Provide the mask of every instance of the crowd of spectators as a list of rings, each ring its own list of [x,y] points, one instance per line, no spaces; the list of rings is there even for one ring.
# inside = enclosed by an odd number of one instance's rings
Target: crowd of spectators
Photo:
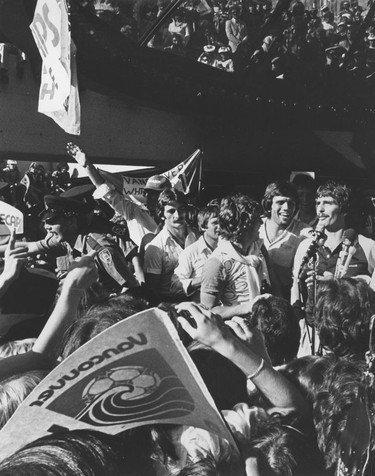
[[[23,211],[41,205],[44,196],[48,194],[59,194],[67,190],[71,183],[71,178],[69,172],[69,167],[67,163],[58,163],[54,170],[46,170],[42,163],[32,162],[24,174],[20,171],[16,160],[10,159],[3,163],[0,172],[0,193],[2,200],[18,208]]]
[[[281,79],[319,77],[325,70],[336,71],[344,62],[349,73],[363,79],[370,79],[374,73],[375,21],[371,19],[361,31],[361,27],[369,6],[362,7],[357,0],[322,3],[320,9],[310,2],[294,1],[279,11],[278,18],[268,21],[274,13],[274,6],[268,1],[261,2],[250,0],[187,0],[174,9],[151,35],[146,34],[165,12],[169,5],[168,0],[125,2],[112,0],[83,2],[86,7],[108,24],[135,42],[146,42],[147,46],[186,57],[228,72],[241,71],[249,68],[268,73],[270,77]],[[344,55],[351,49],[347,61]]]
[[[239,453],[212,432],[189,426],[148,425],[114,436],[86,430],[62,432],[38,439],[0,462],[0,475],[49,474],[115,475],[126,474],[159,475],[296,475],[371,474],[374,463],[374,391],[371,376],[374,355],[372,329],[375,312],[375,242],[354,229],[350,217],[350,188],[333,180],[318,186],[310,176],[297,175],[293,182],[275,181],[267,186],[261,203],[241,193],[216,198],[187,214],[188,199],[162,175],[150,176],[145,187],[146,203],[132,201],[106,179],[78,146],[69,142],[67,152],[86,172],[93,184],[70,188],[66,169],[60,166],[56,194],[41,188],[43,211],[38,215],[41,237],[32,240],[27,230],[20,241],[13,230],[6,244],[0,246],[4,265],[0,280],[0,427],[4,426],[28,394],[61,362],[102,331],[138,312],[156,306],[168,313],[217,406],[235,437]],[[35,173],[39,166],[34,163],[27,174]],[[300,221],[306,216],[310,224]]]

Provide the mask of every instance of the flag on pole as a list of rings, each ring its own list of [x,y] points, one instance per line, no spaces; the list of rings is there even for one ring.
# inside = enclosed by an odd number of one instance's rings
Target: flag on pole
[[[50,117],[69,134],[80,135],[80,106],[77,80],[76,57],[76,48],[71,38],[70,26],[66,0],[38,0],[33,20],[30,27],[36,43],[42,58],[42,70],[39,96],[38,111]]]
[[[185,160],[169,170],[161,174],[169,179],[173,187],[187,195],[188,194],[194,195],[200,192],[202,177],[202,155],[201,150],[198,149]],[[142,201],[142,197],[144,196],[144,190],[148,177],[136,177],[123,175],[122,193],[135,201]],[[106,173],[105,178],[113,183],[118,189],[118,181],[109,179]],[[152,170],[149,176],[153,175],[156,172]]]
[[[177,166],[162,174],[169,179],[174,188],[186,194],[191,194],[198,193],[201,181],[201,171],[202,167],[201,156],[201,152],[198,148],[193,154],[184,161],[177,165]]]

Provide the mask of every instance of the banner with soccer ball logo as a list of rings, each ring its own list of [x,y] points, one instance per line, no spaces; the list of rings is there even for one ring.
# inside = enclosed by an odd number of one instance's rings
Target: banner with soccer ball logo
[[[38,385],[22,404],[1,431],[0,459],[3,459],[37,438],[56,432],[83,429],[100,431],[110,434],[116,434],[133,427],[149,424],[164,423],[186,425],[205,429],[216,434],[235,446],[234,440],[194,364],[178,336],[177,332],[168,315],[164,311],[154,308],[137,314],[109,328],[81,347],[58,366]]]

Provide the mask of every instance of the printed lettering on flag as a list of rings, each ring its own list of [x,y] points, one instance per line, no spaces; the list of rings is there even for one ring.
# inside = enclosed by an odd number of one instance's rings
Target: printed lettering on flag
[[[198,148],[195,152],[184,161],[171,169],[161,174],[168,178],[174,188],[186,194],[193,193],[198,193],[200,187],[202,162],[201,161],[201,152]],[[147,177],[132,177],[123,175],[123,188],[122,193],[131,199],[136,202],[144,203],[144,189],[147,181]]]
[[[70,28],[66,0],[38,0],[33,20],[30,27],[43,61],[39,97],[38,111],[50,117],[66,131],[71,134],[80,134],[80,108],[77,85],[77,79],[75,59],[75,46],[71,40]]]

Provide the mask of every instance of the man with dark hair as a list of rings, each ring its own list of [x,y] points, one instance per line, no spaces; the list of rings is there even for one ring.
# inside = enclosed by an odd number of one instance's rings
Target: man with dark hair
[[[198,214],[198,222],[199,230],[202,234],[198,240],[183,250],[179,256],[178,265],[172,277],[172,292],[174,295],[187,296],[189,300],[193,300],[200,303],[200,291],[202,270],[206,261],[217,246],[219,229],[218,221],[219,207],[214,205],[209,205],[202,208]]]
[[[297,356],[300,338],[300,329],[298,321],[290,304],[287,300],[276,296],[264,295],[254,302],[251,315],[249,319],[249,324],[253,327],[257,327],[263,334],[267,351],[270,357],[273,366],[283,365]]]
[[[314,322],[322,347],[338,356],[352,356],[363,359],[369,348],[370,322],[372,317],[375,313],[375,293],[364,281],[349,279],[332,279],[320,283],[317,293],[317,298]]]
[[[281,288],[282,296],[289,299],[292,282],[292,271],[294,256],[299,245],[308,235],[309,227],[293,217],[298,203],[298,197],[296,188],[289,182],[276,181],[268,185],[265,191],[262,201],[264,212],[266,216],[260,229],[260,236],[268,253],[270,262],[277,280]]]
[[[264,281],[269,283],[269,277],[268,270],[259,236],[259,229],[261,222],[261,208],[259,204],[246,195],[238,194],[224,198],[221,202],[219,217],[220,234],[221,238],[216,249],[205,263],[202,274],[201,295],[201,303],[211,309],[225,319],[230,319],[234,316],[246,315],[250,312],[252,300],[261,293],[261,288]]]
[[[172,299],[171,288],[171,281],[174,270],[178,263],[178,258],[183,249],[187,246],[195,242],[198,238],[197,233],[188,227],[186,220],[186,198],[182,193],[172,189],[165,189],[158,198],[157,209],[160,219],[164,224],[163,228],[147,246],[145,251],[144,268],[146,285],[151,289],[164,301],[169,301]]]
[[[318,188],[316,195],[316,208],[319,221],[319,227],[324,228],[325,240],[324,245],[314,246],[312,238],[301,243],[297,250],[294,262],[293,273],[293,286],[291,296],[292,305],[304,305],[307,297],[306,288],[311,290],[323,280],[346,277],[360,277],[368,282],[375,268],[375,241],[358,234],[352,229],[347,228],[346,221],[350,203],[350,190],[346,185],[337,183],[333,181],[329,181]],[[302,346],[306,343],[307,335],[307,329],[302,331]],[[308,299],[307,306],[308,311],[314,304],[313,299]],[[311,258],[316,258],[315,270],[311,269]],[[299,355],[304,355],[307,349],[301,350]]]

